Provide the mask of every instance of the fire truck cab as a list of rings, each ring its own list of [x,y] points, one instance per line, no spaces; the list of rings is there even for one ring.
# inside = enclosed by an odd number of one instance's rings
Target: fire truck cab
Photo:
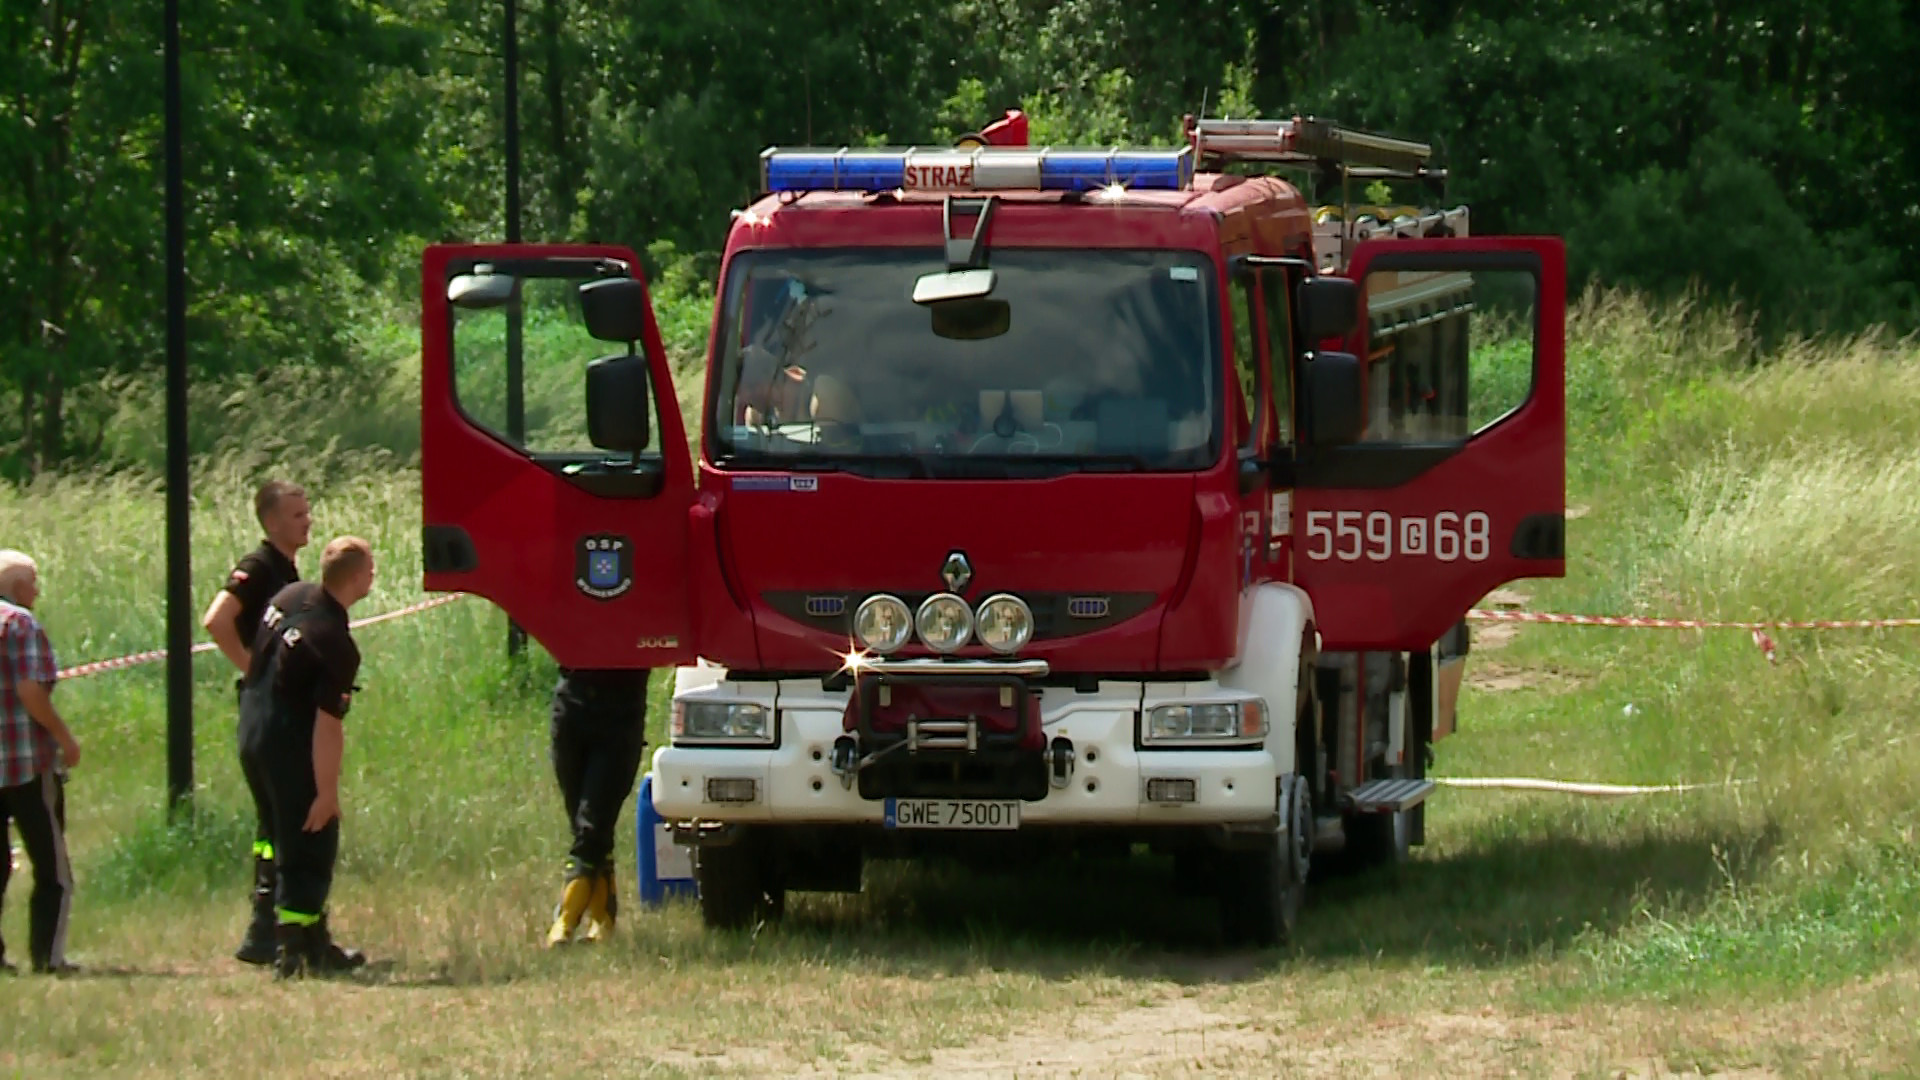
[[[1342,129],[1320,120],[1188,121],[1185,146],[1078,150],[1028,147],[1019,114],[952,148],[766,150],[760,198],[735,214],[724,249],[692,441],[637,257],[614,246],[433,246],[423,270],[423,463],[426,587],[488,596],[568,668],[676,668],[671,742],[651,760],[654,807],[694,852],[701,907],[709,926],[738,927],[781,912],[787,891],[858,891],[867,859],[951,853],[1009,865],[1097,851],[1170,853],[1180,874],[1214,892],[1227,938],[1261,946],[1288,940],[1316,861],[1395,861],[1422,840],[1432,746],[1452,731],[1470,606],[1502,582],[1564,572],[1563,245],[1554,237],[1471,237],[1466,208],[1436,205],[1444,178],[1427,145]]]

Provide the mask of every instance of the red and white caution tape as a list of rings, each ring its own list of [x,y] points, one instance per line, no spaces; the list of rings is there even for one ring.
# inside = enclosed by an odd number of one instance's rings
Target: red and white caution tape
[[[1599,616],[1474,609],[1469,611],[1468,618],[1481,621],[1542,623],[1647,628],[1692,629],[1872,629],[1920,627],[1920,618],[1861,620],[1783,620],[1749,621],[1695,620],[1624,616]]]
[[[1787,629],[1883,629],[1920,627],[1920,618],[1873,619],[1869,620],[1766,620],[1762,621],[1700,620],[1622,616],[1601,616],[1473,609],[1466,616],[1471,620],[1491,622],[1540,623],[1567,625],[1665,629],[1743,629],[1749,631],[1756,646],[1764,652],[1770,662],[1775,661],[1777,649],[1767,631]]]
[[[79,665],[56,672],[59,680],[73,679],[160,661],[168,656],[167,650],[159,649]],[[434,598],[391,611],[350,622],[350,628],[356,629],[408,616],[453,602],[465,594],[453,593]],[[214,650],[218,647],[210,642],[200,642],[191,646],[190,653],[197,654]]]

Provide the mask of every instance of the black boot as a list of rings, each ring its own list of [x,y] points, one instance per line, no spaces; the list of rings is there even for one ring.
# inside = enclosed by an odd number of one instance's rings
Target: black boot
[[[317,972],[323,974],[335,974],[349,972],[364,966],[367,962],[364,954],[359,950],[341,946],[332,940],[326,918],[323,914],[321,919],[308,929],[312,932],[310,960]]]
[[[332,941],[324,917],[310,925],[280,924],[276,927],[277,953],[275,964],[275,978],[327,977],[347,974],[363,966],[367,961],[358,950],[343,948]]]
[[[276,979],[298,978],[307,974],[309,966],[310,944],[310,927],[291,923],[281,923],[276,925],[276,955],[274,963],[274,975]]]
[[[276,917],[274,900],[276,879],[275,863],[271,859],[256,857],[251,919],[243,941],[235,953],[235,958],[245,963],[260,965],[273,964],[276,958]]]

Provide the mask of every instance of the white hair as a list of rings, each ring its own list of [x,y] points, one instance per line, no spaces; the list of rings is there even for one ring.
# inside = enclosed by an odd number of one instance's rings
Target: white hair
[[[10,549],[0,550],[0,598],[14,600],[16,587],[28,577],[37,574],[37,568],[33,559],[25,553]]]

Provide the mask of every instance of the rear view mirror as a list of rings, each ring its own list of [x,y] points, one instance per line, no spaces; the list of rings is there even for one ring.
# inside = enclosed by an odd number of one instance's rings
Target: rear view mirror
[[[981,299],[989,296],[996,284],[995,272],[991,269],[968,269],[923,275],[917,279],[912,297],[915,304],[932,305],[963,300]]]
[[[625,277],[601,278],[580,286],[579,293],[583,314],[589,334],[600,341],[630,343],[638,342],[644,335],[649,304],[644,285],[637,279]]]
[[[454,307],[470,310],[488,309],[506,304],[513,297],[517,281],[510,275],[493,273],[489,267],[478,266],[475,273],[457,275],[448,282],[447,301]]]
[[[1358,321],[1359,295],[1356,283],[1346,278],[1327,276],[1304,279],[1298,287],[1297,299],[1302,337],[1310,346],[1326,338],[1342,338],[1350,334]]]
[[[1330,447],[1350,444],[1360,440],[1364,423],[1362,366],[1356,355],[1339,352],[1318,352],[1305,365],[1305,399],[1306,441],[1314,447]]]
[[[588,363],[586,385],[588,436],[594,446],[604,450],[637,454],[646,448],[650,440],[650,367],[645,357],[636,353],[602,358]]]
[[[987,299],[947,300],[931,307],[933,333],[943,338],[958,340],[982,340],[1006,334],[1010,326],[1010,306],[1006,301]]]

